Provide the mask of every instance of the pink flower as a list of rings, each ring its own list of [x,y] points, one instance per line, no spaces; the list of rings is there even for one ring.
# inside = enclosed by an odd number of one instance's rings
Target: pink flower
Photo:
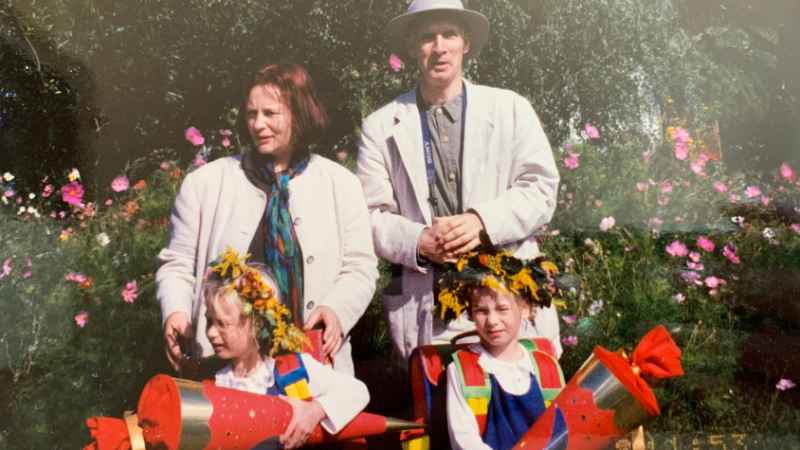
[[[729,197],[729,201],[732,203],[734,203],[738,200],[738,196],[735,194],[731,194]]]
[[[587,122],[585,125],[585,130],[589,138],[595,139],[599,138],[599,133],[597,129],[589,123]]]
[[[685,181],[683,182],[684,186],[688,187],[691,186],[691,182],[687,180],[688,181]]]
[[[126,284],[128,285],[120,292],[125,302],[129,302],[132,303],[138,297],[137,292],[137,282],[138,281],[134,280]]]
[[[723,255],[730,260],[733,264],[739,264],[740,260],[736,254],[737,250],[738,250],[736,245],[732,243],[728,243],[723,249]]]
[[[678,222],[683,221],[683,218],[679,216],[676,216],[674,220]]]
[[[761,191],[758,187],[754,186],[748,186],[745,191],[745,195],[749,196],[748,197],[748,198],[752,198],[761,195]]]
[[[228,138],[224,138],[222,141],[222,146],[226,148],[230,146],[231,144],[229,139]]]
[[[703,166],[705,165],[709,158],[705,153],[699,155],[695,162],[702,167]]]
[[[682,273],[681,276],[686,282],[691,283],[693,282],[698,285],[702,285],[702,282],[699,281],[700,277],[697,273],[693,271],[689,271],[689,272]]]
[[[56,212],[54,211],[52,211],[50,215],[51,218],[56,218],[57,216]]]
[[[681,128],[676,128],[673,132],[673,140],[674,140],[681,143],[688,143],[690,139],[690,135],[689,134],[685,129]]]
[[[199,146],[204,144],[204,139],[200,133],[199,130],[194,127],[189,127],[185,132],[185,138],[195,146]]]
[[[339,160],[343,160],[346,159],[347,155],[348,154],[344,151],[341,151],[337,153],[337,157]]]
[[[162,162],[160,165],[161,169],[166,170],[169,168],[169,164],[166,162]]]
[[[780,167],[780,171],[782,176],[787,179],[789,179],[793,176],[793,172],[791,168],[787,163],[783,163]]]
[[[646,221],[645,220],[645,225],[650,228],[657,229],[661,227],[663,223],[663,221],[657,218],[652,218]]]
[[[707,277],[704,281],[705,284],[710,288],[714,289],[721,285],[725,285],[727,284],[725,280],[711,276],[712,277]]]
[[[54,186],[50,184],[49,184],[44,187],[42,195],[44,198],[49,197],[52,193],[54,189]]]
[[[390,54],[390,67],[396,72],[400,71],[403,65],[401,59],[394,54]]]
[[[714,184],[714,188],[718,190],[720,192],[726,192],[728,188],[727,187],[724,183],[720,182],[715,182]]]
[[[572,267],[575,263],[574,259],[572,258],[570,258],[564,262],[564,265],[567,267]]]
[[[652,178],[649,178],[648,181],[650,184],[651,185],[655,186],[656,184]]]
[[[673,187],[672,186],[670,182],[665,182],[662,186],[661,190],[662,190],[663,193],[669,193],[671,192]]]
[[[11,271],[10,262],[11,264],[11,259],[7,259],[4,263],[3,265],[2,272],[0,272],[0,278],[4,278],[6,276],[10,275]]]
[[[575,336],[570,336],[561,340],[564,347],[572,347],[577,345],[578,343],[578,338]]]
[[[571,144],[569,143],[568,142],[565,146],[565,150],[568,154],[572,154],[573,152],[573,148]]]
[[[689,254],[688,255],[691,260],[696,263],[700,262],[701,256],[699,253],[695,252],[689,252]]]
[[[643,191],[645,190],[647,186],[646,183],[642,182],[638,182],[637,185],[637,189],[641,191]]]
[[[712,252],[713,251],[715,247],[714,243],[706,238],[701,236],[697,240],[697,246],[708,252]]]
[[[596,199],[595,204],[597,207],[601,207],[603,204],[602,200],[597,200]]]
[[[776,388],[783,391],[794,388],[796,385],[792,380],[788,379],[782,379],[776,384]]]
[[[678,303],[682,303],[685,299],[685,297],[683,294],[679,293],[674,296],[673,295],[673,300]]]
[[[565,166],[571,169],[575,169],[575,168],[579,167],[579,165],[578,158],[579,154],[571,154],[571,155],[563,159]]]
[[[219,132],[220,135],[224,136],[228,136],[232,135],[232,131],[228,129],[220,129]]]
[[[689,148],[685,143],[681,142],[677,142],[673,144],[675,151],[675,155],[677,159],[681,160],[685,160],[688,156],[689,152]]]
[[[649,152],[643,152],[642,155],[643,159],[646,164],[650,162],[650,156]]]
[[[666,249],[667,253],[668,253],[674,257],[683,257],[687,255],[688,251],[686,246],[682,243],[678,241],[675,241],[669,245]]]
[[[691,262],[693,261],[687,261],[686,263],[689,268],[693,270],[700,271],[704,270],[704,266],[702,264]]]
[[[659,196],[658,200],[658,204],[662,206],[666,206],[668,203],[669,202],[669,198],[665,196]]]
[[[13,190],[12,190],[9,189],[4,191],[4,196],[9,198],[13,196],[14,194]]]
[[[106,199],[105,205],[108,206],[112,205],[113,204],[113,200],[109,199],[107,201]]]
[[[766,206],[769,205],[770,201],[770,200],[767,196],[763,196],[762,194],[761,199],[762,204]]]
[[[694,173],[699,174],[701,174],[703,171],[702,166],[696,162],[691,164],[691,169]]]
[[[61,188],[62,198],[65,202],[73,205],[77,205],[81,203],[84,194],[84,190],[82,186],[76,180],[70,183],[65,185]]]
[[[607,217],[602,219],[600,224],[599,227],[601,232],[606,233],[609,229],[615,225],[615,219],[612,217]]]
[[[577,318],[577,316],[575,315],[565,315],[567,316],[562,316],[562,320],[566,323],[569,324],[573,324],[576,322]]]
[[[800,224],[796,223],[795,223],[790,226],[790,228],[791,230],[797,233],[800,233]]]
[[[111,184],[111,188],[116,192],[121,192],[127,190],[129,186],[129,180],[126,175],[122,174],[114,178]],[[162,167],[163,169],[163,164],[167,164],[163,162]]]
[[[205,160],[201,157],[197,156],[193,162],[193,163],[195,167],[201,167],[207,164]]]
[[[76,315],[74,319],[76,323],[79,327],[83,328],[88,321],[88,312],[84,311],[82,311],[77,315]]]

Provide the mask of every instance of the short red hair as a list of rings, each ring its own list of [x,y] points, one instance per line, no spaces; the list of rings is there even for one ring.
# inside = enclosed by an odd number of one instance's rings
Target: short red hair
[[[273,86],[280,94],[281,98],[290,111],[291,115],[291,121],[292,143],[295,148],[303,148],[318,141],[324,137],[328,129],[328,119],[324,107],[317,96],[315,86],[308,72],[298,64],[288,61],[263,65],[246,78],[243,88],[243,97],[238,113],[236,126],[240,136],[250,137],[247,121],[247,105],[251,90],[257,86]]]

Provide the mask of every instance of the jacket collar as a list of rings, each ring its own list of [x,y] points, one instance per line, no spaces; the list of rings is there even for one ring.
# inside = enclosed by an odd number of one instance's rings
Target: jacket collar
[[[427,224],[432,224],[431,209],[427,201],[429,195],[422,141],[422,131],[416,99],[417,85],[410,92],[398,97],[395,118],[395,125],[390,131],[405,166],[418,203]],[[462,158],[462,205],[465,210],[469,208],[472,193],[488,149],[486,143],[494,127],[491,121],[493,103],[488,95],[465,79],[467,108]]]

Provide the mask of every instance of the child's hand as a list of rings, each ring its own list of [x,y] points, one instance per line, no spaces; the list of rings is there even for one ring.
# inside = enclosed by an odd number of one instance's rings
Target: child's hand
[[[279,440],[283,444],[285,449],[290,449],[300,447],[306,443],[314,429],[326,416],[326,414],[320,403],[316,401],[308,402],[281,395],[278,397],[292,406],[293,412],[293,416],[284,434],[280,436]]]

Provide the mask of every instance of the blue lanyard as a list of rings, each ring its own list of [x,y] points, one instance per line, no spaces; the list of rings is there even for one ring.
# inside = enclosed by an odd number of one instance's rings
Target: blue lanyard
[[[427,200],[431,205],[433,209],[433,213],[434,217],[439,217],[438,200],[434,197],[435,181],[435,168],[433,158],[432,144],[426,117],[426,111],[423,105],[418,104],[418,106],[422,130],[424,157],[426,165],[426,172],[429,189],[429,196]],[[462,123],[461,136],[461,147],[463,150],[465,129],[467,100],[465,85],[462,88],[462,112],[461,119]]]

